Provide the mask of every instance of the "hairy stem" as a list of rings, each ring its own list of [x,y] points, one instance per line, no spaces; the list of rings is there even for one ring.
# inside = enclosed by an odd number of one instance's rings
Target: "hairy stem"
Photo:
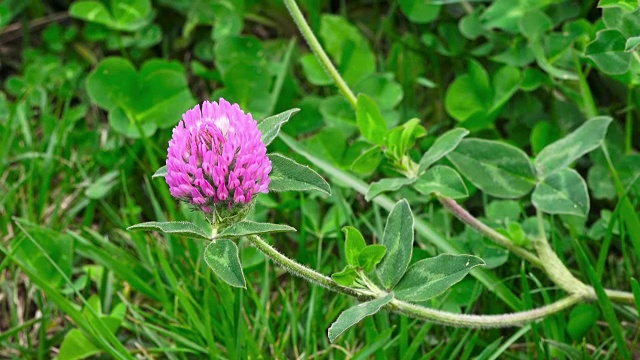
[[[509,239],[483,223],[469,213],[453,199],[443,197],[439,197],[440,202],[456,216],[460,220],[472,227],[491,240],[495,243],[511,251],[522,258],[530,262],[531,264],[544,270],[552,281],[565,290],[571,289],[586,292],[583,295],[592,300],[596,300],[595,292],[591,286],[586,285],[572,275],[550,247],[545,237],[541,240],[536,238],[535,245],[539,256],[517,246]],[[634,298],[632,293],[618,290],[605,289],[606,294],[614,302],[633,304]]]
[[[455,200],[440,196],[438,198],[441,203],[457,218],[478,231],[495,243],[509,250],[537,267],[542,267],[543,265],[540,259],[534,254],[514,244],[511,240],[480,221],[459,205]]]
[[[548,305],[528,311],[497,315],[469,315],[452,313],[424,307],[397,299],[393,299],[386,307],[391,310],[414,318],[452,326],[475,328],[490,328],[519,326],[545,317],[563,310],[580,301],[583,296],[574,294]],[[251,243],[273,261],[292,274],[300,277],[312,283],[337,292],[363,299],[371,299],[381,295],[364,289],[355,289],[339,285],[330,278],[287,257],[279,252],[255,234],[248,237]]]
[[[308,24],[299,8],[294,0],[283,0],[292,17],[296,25],[316,57],[327,73],[333,80],[344,96],[353,108],[356,108],[357,100],[355,96],[349,87],[339,73],[322,47]]]

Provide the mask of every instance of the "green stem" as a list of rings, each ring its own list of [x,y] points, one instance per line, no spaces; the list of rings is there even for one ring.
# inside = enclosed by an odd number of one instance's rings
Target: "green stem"
[[[597,116],[598,112],[596,104],[589,86],[583,71],[578,57],[577,52],[574,52],[574,62],[579,79],[579,85],[581,93],[583,98],[583,102],[585,114],[587,118],[591,118]]]
[[[452,313],[424,307],[396,299],[392,300],[386,307],[392,310],[414,318],[452,326],[475,328],[492,328],[518,326],[540,319],[568,308],[582,299],[581,295],[571,295],[565,298],[546,306],[527,311],[497,315],[469,315]],[[303,278],[314,284],[322,286],[331,290],[361,299],[371,299],[381,295],[364,289],[355,289],[342,286],[336,283],[330,278],[290,259],[276,250],[258,236],[252,235],[247,238],[251,243],[273,261],[292,274]]]
[[[596,298],[595,292],[592,287],[588,286],[581,282],[573,276],[556,255],[547,242],[544,236],[541,244],[536,240],[536,250],[539,256],[517,246],[509,239],[483,223],[476,218],[459,205],[455,200],[443,197],[439,197],[440,202],[456,216],[461,221],[475,229],[495,243],[511,251],[522,258],[528,261],[533,265],[546,271],[552,281],[562,288],[571,293],[573,293],[567,289],[586,290],[585,297],[595,300]],[[633,304],[634,300],[633,294],[628,292],[615,290],[604,289],[611,300],[621,303],[626,303]]]
[[[337,70],[313,33],[299,8],[294,0],[283,0],[292,17],[296,25],[307,42],[310,48],[327,73],[333,80],[352,107],[355,109],[357,104],[357,99]]]
[[[460,220],[478,231],[497,244],[509,250],[537,267],[543,267],[541,260],[534,254],[516,245],[509,239],[483,223],[469,213],[454,200],[446,197],[439,196],[438,199],[450,212]]]
[[[585,297],[587,296],[591,297],[596,295],[593,290],[576,278],[571,273],[558,257],[549,244],[546,237],[542,214],[539,210],[537,214],[539,236],[533,242],[539,257],[542,261],[543,267],[550,279],[557,285],[568,293]]]

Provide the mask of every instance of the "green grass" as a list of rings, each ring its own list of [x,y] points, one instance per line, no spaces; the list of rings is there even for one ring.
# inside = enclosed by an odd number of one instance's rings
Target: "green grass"
[[[353,160],[374,145],[362,137],[352,108],[309,55],[309,51],[281,0],[232,2],[228,7],[194,8],[196,1],[150,1],[155,16],[139,17],[141,35],[67,16],[71,1],[11,1],[0,5],[0,319],[0,358],[26,359],[80,358],[83,351],[92,358],[245,359],[631,359],[640,355],[640,210],[640,124],[637,51],[628,59],[634,65],[623,75],[610,73],[608,66],[588,57],[587,47],[596,37],[603,11],[593,2],[566,1],[539,7],[553,23],[541,36],[546,45],[545,59],[528,58],[526,52],[537,40],[514,24],[485,25],[474,39],[459,32],[462,24],[472,27],[473,13],[486,14],[491,3],[469,1],[443,6],[431,21],[415,20],[434,9],[412,10],[406,1],[298,1],[313,30],[354,93],[367,93],[376,101],[390,129],[416,116],[428,131],[404,152],[415,163],[441,133],[458,126],[470,128],[470,137],[501,140],[524,150],[530,157],[598,113],[615,117],[600,148],[571,164],[587,182],[591,206],[587,217],[545,215],[546,231],[553,248],[575,277],[595,288],[599,316],[585,320],[567,310],[519,328],[493,329],[455,328],[409,318],[384,310],[347,331],[332,345],[326,331],[341,312],[356,304],[357,300],[308,283],[280,269],[243,239],[239,244],[248,289],[234,289],[216,277],[203,260],[205,241],[157,233],[127,232],[126,227],[145,221],[205,221],[201,216],[173,199],[164,180],[150,177],[164,161],[172,127],[160,128],[150,136],[130,137],[109,122],[114,113],[89,96],[87,77],[105,57],[120,56],[139,69],[146,60],[171,60],[190,91],[195,103],[178,104],[180,113],[201,100],[222,97],[238,102],[258,119],[295,107],[301,108],[269,148],[313,167],[332,185],[332,196],[315,192],[260,195],[250,219],[294,226],[298,232],[267,236],[265,240],[287,256],[328,276],[346,266],[342,226],[358,227],[368,243],[379,243],[388,213],[398,199],[407,198],[416,217],[414,261],[445,252],[475,254],[494,266],[478,269],[446,293],[422,304],[428,307],[467,314],[499,314],[541,307],[567,296],[543,271],[512,254],[506,255],[456,219],[433,197],[420,195],[410,186],[364,201],[370,182],[400,176],[397,165],[383,154],[370,172],[353,171]],[[490,92],[500,90],[498,71],[508,62],[523,76],[503,105],[490,115],[494,103],[475,103],[485,120],[461,121],[455,106],[476,95],[451,92],[451,84],[469,71],[472,61],[480,63],[488,75]],[[519,224],[527,234],[536,233],[534,209],[529,195],[513,200],[521,213],[509,213],[509,220],[494,217],[488,209],[505,207],[464,179],[471,195],[460,204],[492,228],[505,230],[510,222]],[[604,288],[633,292],[636,302],[623,304],[606,298]],[[522,84],[526,71],[541,73],[540,85],[530,89]],[[585,336],[574,340],[569,324],[586,326]],[[567,80],[555,75],[559,70],[576,74],[578,80]],[[328,13],[337,18],[333,28],[322,27]],[[438,164],[453,165],[444,157]]]

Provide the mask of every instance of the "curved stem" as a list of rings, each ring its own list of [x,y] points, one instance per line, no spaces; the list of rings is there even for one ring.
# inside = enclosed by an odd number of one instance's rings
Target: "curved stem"
[[[543,261],[543,268],[551,280],[565,291],[572,294],[589,295],[590,292],[587,286],[573,275],[562,262],[549,244],[546,237],[543,220],[542,213],[537,210],[538,231],[539,233],[537,238],[533,242],[539,256]]]
[[[355,96],[339,73],[318,41],[299,8],[294,0],[283,0],[286,6],[295,23],[314,54],[327,73],[333,80],[353,108],[356,109],[357,100]]]
[[[440,202],[456,216],[460,220],[475,229],[495,243],[511,251],[522,258],[528,261],[533,265],[542,269],[548,274],[552,281],[565,290],[572,289],[584,291],[588,299],[596,300],[595,292],[591,286],[586,285],[574,277],[559,259],[555,253],[549,246],[545,237],[541,244],[537,239],[535,247],[539,257],[523,248],[518,247],[509,239],[483,223],[469,213],[453,199],[443,197],[439,197]],[[611,300],[621,303],[633,304],[635,300],[632,293],[618,290],[605,289],[606,293]],[[552,259],[548,262],[547,263],[547,259]]]
[[[497,315],[469,315],[452,313],[424,307],[396,299],[392,300],[386,307],[392,310],[414,318],[453,326],[475,328],[492,328],[517,326],[540,319],[563,310],[580,301],[583,297],[578,294],[574,294],[548,305],[528,311]],[[289,258],[279,252],[255,234],[247,237],[251,243],[268,257],[292,274],[303,278],[313,283],[337,292],[363,299],[371,299],[377,295],[368,290],[348,288],[335,283],[332,279]]]
[[[446,197],[438,196],[439,201],[459,219],[484,235],[495,243],[505,248],[526,260],[537,267],[543,267],[541,260],[534,254],[516,245],[509,239],[483,223],[469,213],[454,200]]]

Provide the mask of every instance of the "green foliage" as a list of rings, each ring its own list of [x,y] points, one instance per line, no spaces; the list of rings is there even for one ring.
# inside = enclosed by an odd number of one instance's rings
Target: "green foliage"
[[[185,70],[179,63],[160,60],[152,60],[145,62],[138,72],[128,60],[117,57],[104,59],[87,78],[87,91],[92,100],[99,106],[109,112],[109,123],[114,130],[128,137],[147,137],[153,135],[158,128],[164,129],[175,125],[183,112],[183,106],[196,104],[186,83]]]
[[[6,0],[0,2],[0,194],[0,358],[171,358],[401,358],[590,358],[633,357],[640,299],[638,280],[640,239],[639,200],[640,8],[637,0],[559,1],[517,0],[475,1],[446,0],[381,2],[296,0],[319,41],[357,99],[354,108],[301,37],[283,2],[208,0],[125,0],[56,2]],[[166,145],[183,112],[204,99],[236,102],[257,120],[273,164],[269,194],[259,194],[247,220],[213,231],[207,219],[172,198],[164,181],[148,179],[166,176]],[[451,328],[391,313],[400,301],[458,314],[498,314],[529,310],[554,303],[565,295],[541,268],[519,258],[517,250],[533,252],[542,232],[572,276],[593,286],[598,301],[580,304],[523,327],[507,337],[500,331]],[[368,293],[363,306],[284,272],[247,242],[259,235],[284,255],[333,278],[337,284]],[[516,249],[501,249],[475,226],[458,221],[439,201],[454,197],[461,208]],[[623,300],[605,294],[607,288],[635,294]]]
[[[329,184],[319,175],[313,170],[307,166],[298,164],[298,163],[279,154],[270,154],[269,157],[272,163],[272,171],[270,175],[271,182],[269,188],[271,191],[298,191],[317,190],[330,195],[331,191]]]
[[[382,261],[376,269],[377,274],[383,287],[389,290],[393,288],[403,276],[408,266],[412,256],[414,237],[414,228],[413,215],[407,201],[401,199],[395,206],[388,217],[380,244],[384,246],[387,250],[386,254]]]
[[[204,259],[211,270],[222,280],[231,286],[237,287],[246,288],[246,282],[242,270],[242,266],[240,262],[238,246],[233,241],[224,239],[215,240],[208,244],[204,252]]]
[[[443,254],[436,257],[421,260],[412,265],[402,279],[394,289],[394,294],[398,299],[415,302],[425,301],[439,295],[461,280],[475,267],[485,265],[484,261],[477,257],[469,255],[457,255]]]

